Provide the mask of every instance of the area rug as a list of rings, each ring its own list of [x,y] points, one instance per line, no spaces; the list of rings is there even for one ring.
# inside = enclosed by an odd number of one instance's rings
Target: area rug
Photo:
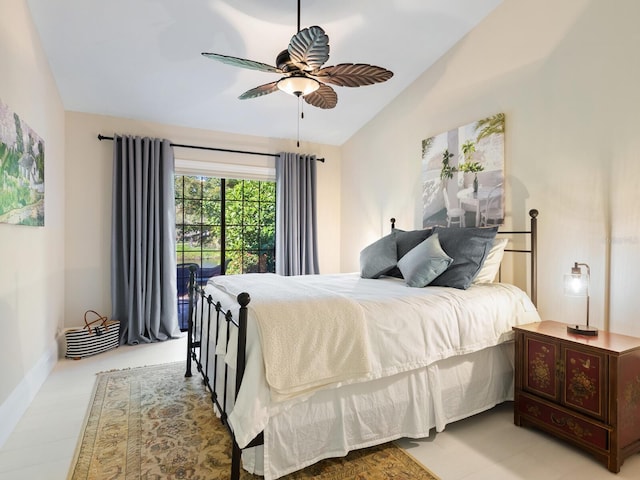
[[[228,432],[214,413],[209,394],[199,377],[184,378],[184,363],[173,363],[132,369],[107,372],[99,374],[77,451],[68,478],[72,480],[168,480],[181,479],[204,480],[229,479],[231,442]],[[423,467],[408,454],[391,442],[381,446],[355,451],[343,458],[326,460],[283,478],[288,480],[299,479],[340,480],[438,480],[436,476]],[[243,471],[241,479],[252,480],[262,478]]]

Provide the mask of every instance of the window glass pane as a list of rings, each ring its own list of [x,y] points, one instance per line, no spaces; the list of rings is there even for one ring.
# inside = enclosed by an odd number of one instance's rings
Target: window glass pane
[[[243,273],[242,266],[243,268],[242,261],[242,251],[232,251],[226,250],[226,260],[229,261],[226,272],[228,274],[238,274]]]
[[[275,228],[275,211],[276,207],[274,203],[261,202],[260,205],[260,225],[273,225]]]
[[[225,212],[226,216],[226,221],[227,225],[242,225],[243,221],[243,203],[240,201],[231,201],[227,199]]]
[[[182,222],[184,211],[184,201],[181,197],[175,199],[175,203],[176,219],[177,222]]]
[[[245,225],[257,225],[259,222],[259,202],[245,201],[243,205],[244,209],[243,216],[243,220]]]
[[[221,179],[217,178],[211,178],[209,177],[204,179],[202,189],[202,193],[203,199],[208,200],[221,200]]]
[[[175,175],[174,180],[175,199],[181,199],[183,196],[182,188],[183,188],[184,177],[180,175]]]
[[[266,271],[269,272],[275,272],[275,250],[271,250],[273,251],[265,252],[266,264]]]
[[[260,273],[259,257],[258,252],[245,252],[243,256],[244,268],[244,273]]]
[[[259,238],[260,245],[260,249],[265,250],[275,250],[275,225],[265,225],[260,228],[260,240]]]
[[[226,231],[226,243],[225,248],[228,250],[242,250],[243,246],[243,231],[242,226],[227,226]]]
[[[200,199],[202,196],[202,177],[184,176],[184,198],[196,199]]]
[[[244,180],[244,200],[258,200],[260,192],[260,185],[262,182],[254,180]]]
[[[177,225],[176,232],[176,248],[179,252],[182,248],[182,244],[184,241],[184,230],[183,225]]]
[[[261,182],[260,200],[267,202],[275,202],[276,196],[276,186],[275,182]]]
[[[219,226],[221,223],[221,204],[220,200],[214,201],[203,200],[202,203],[203,220],[203,224],[211,225],[215,225]]]
[[[200,251],[201,231],[201,225],[185,225],[183,228],[184,233],[183,242],[183,249],[186,251]]]
[[[207,250],[212,249],[220,250],[221,246],[220,241],[220,227],[216,227],[202,226],[202,238],[201,240],[202,248]]]
[[[245,226],[243,234],[243,238],[244,248],[247,250],[259,250],[259,229],[255,227]]]
[[[183,216],[185,224],[196,225],[201,223],[202,213],[202,202],[199,200],[184,200],[184,207]]]
[[[226,182],[226,197],[227,201],[234,200],[242,201],[243,197],[243,180],[229,179]]]
[[[221,252],[218,250],[202,250],[202,262],[201,264],[202,268],[208,268],[219,267],[221,263]]]

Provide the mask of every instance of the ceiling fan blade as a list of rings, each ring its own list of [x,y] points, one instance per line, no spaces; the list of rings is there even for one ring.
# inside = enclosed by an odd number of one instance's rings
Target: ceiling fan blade
[[[292,62],[295,65],[301,70],[309,72],[319,69],[329,58],[329,40],[323,29],[318,26],[312,26],[299,31],[296,35],[293,36],[288,47],[288,51]]]
[[[393,72],[381,67],[364,64],[360,64],[346,63],[328,67],[309,73],[313,76],[316,77],[322,81],[336,85],[350,87],[356,87],[375,84],[387,81],[393,76]]]
[[[268,94],[272,93],[278,90],[277,81],[273,82],[256,87],[245,92],[239,96],[239,99],[247,99],[259,97]]]
[[[208,58],[230,65],[259,71],[279,73],[284,73],[279,68],[260,62],[229,56],[213,53],[203,52],[202,55]]]
[[[319,89],[302,97],[309,104],[319,108],[325,109],[329,109],[334,108],[337,104],[337,94],[332,88],[321,83]]]

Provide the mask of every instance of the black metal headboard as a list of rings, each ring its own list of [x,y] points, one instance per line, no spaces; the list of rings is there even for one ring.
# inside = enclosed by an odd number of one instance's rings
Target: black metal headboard
[[[537,218],[539,213],[537,209],[532,209],[528,212],[530,219],[530,228],[527,230],[517,230],[511,231],[501,230],[497,231],[499,235],[518,235],[529,236],[530,239],[528,248],[521,249],[505,248],[505,252],[521,253],[530,254],[530,279],[531,283],[530,290],[530,297],[534,305],[537,305]],[[390,218],[391,230],[395,229],[396,218]]]
[[[509,252],[530,254],[530,279],[531,283],[530,292],[530,297],[533,304],[537,306],[537,218],[539,213],[537,209],[532,209],[528,211],[530,219],[530,226],[529,230],[515,231],[499,231],[498,234],[503,235],[528,235],[530,239],[529,244],[529,248],[519,249],[511,249],[505,248],[505,252]]]

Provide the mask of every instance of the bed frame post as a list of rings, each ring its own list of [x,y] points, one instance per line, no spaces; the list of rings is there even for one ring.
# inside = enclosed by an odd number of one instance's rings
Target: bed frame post
[[[246,362],[246,348],[248,305],[250,301],[250,295],[244,291],[237,296],[237,300],[240,305],[238,321],[238,333],[236,375],[235,398],[237,398],[244,374]],[[241,450],[235,439],[235,435],[233,435],[233,446],[231,472],[231,479],[239,479],[240,472]]]
[[[247,306],[250,301],[250,295],[244,291],[237,296],[237,300],[240,306],[238,321],[238,347],[237,356],[235,393],[237,398],[245,368],[246,356],[246,347],[247,325],[248,310]]]
[[[539,213],[537,209],[531,209],[529,212],[530,218],[531,246],[531,250],[532,254],[530,259],[531,263],[531,299],[533,304],[537,307],[537,217]]]
[[[195,278],[196,266],[192,264],[189,268],[190,272],[189,279],[189,284],[188,288],[189,296],[188,321],[187,355],[185,377],[192,377],[191,362],[193,346],[193,329],[194,331],[193,321],[195,292],[196,279]]]

